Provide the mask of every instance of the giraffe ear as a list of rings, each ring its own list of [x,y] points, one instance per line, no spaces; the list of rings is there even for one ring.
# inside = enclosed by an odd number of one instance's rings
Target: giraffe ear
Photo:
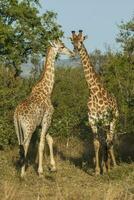
[[[53,45],[52,41],[48,41],[49,45],[52,46],[53,46]]]
[[[72,41],[72,37],[67,37],[67,39]]]
[[[85,40],[89,37],[86,35],[83,37],[84,39]]]
[[[49,43],[51,47],[55,47],[55,42],[53,41],[49,41]]]

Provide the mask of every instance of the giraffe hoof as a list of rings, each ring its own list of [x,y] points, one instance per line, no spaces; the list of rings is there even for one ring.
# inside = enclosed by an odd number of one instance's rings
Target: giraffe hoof
[[[100,174],[100,172],[95,172],[95,176],[99,176]]]
[[[26,174],[26,172],[22,169],[20,177],[21,177],[23,180]]]
[[[115,165],[114,163],[113,168],[116,169],[118,165],[116,163]]]
[[[26,177],[25,174],[21,174],[20,177],[22,180],[25,180]]]
[[[95,171],[95,176],[101,175],[100,174],[100,170],[98,169],[96,170]]]
[[[38,173],[39,177],[39,178],[43,178],[43,173]]]
[[[39,177],[43,177],[43,169],[38,169],[38,173]]]
[[[103,168],[102,173],[105,174],[107,173],[107,169],[105,168]]]
[[[57,172],[57,170],[55,166],[51,167],[49,167],[50,172]]]

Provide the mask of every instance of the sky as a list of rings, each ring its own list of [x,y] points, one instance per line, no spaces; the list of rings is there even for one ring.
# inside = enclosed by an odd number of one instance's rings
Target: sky
[[[64,32],[65,37],[63,41],[70,49],[72,46],[69,40],[67,39],[70,35],[72,30],[78,31],[78,30],[82,29],[84,34],[88,35],[88,39],[85,41],[85,45],[88,50],[92,52],[96,49],[100,49],[101,51],[105,51],[109,44],[111,48],[116,51],[119,47],[115,40],[119,32],[118,26],[122,21],[126,22],[130,20],[134,14],[134,0],[40,0],[41,6],[41,14],[47,10],[56,12],[58,14],[57,18],[57,22],[61,25]]]

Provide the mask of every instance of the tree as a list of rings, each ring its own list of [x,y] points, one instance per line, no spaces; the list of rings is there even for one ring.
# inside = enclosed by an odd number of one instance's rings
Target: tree
[[[130,21],[126,23],[122,22],[120,26],[119,24],[120,32],[117,38],[117,42],[121,43],[121,47],[122,47],[124,52],[128,57],[130,60],[130,61],[134,63],[134,16]]]
[[[97,49],[95,49],[92,53],[90,57],[91,57],[91,61],[95,69],[98,73],[101,73],[101,69],[103,66],[105,62],[105,55],[103,55],[101,51]]]
[[[117,38],[117,43],[118,41],[121,45],[121,51],[119,52],[113,53],[112,51],[108,51],[106,55],[105,62],[101,70],[102,72],[103,79],[106,84],[108,89],[116,96],[118,103],[120,114],[120,121],[119,125],[120,129],[120,132],[132,133],[134,128],[134,117],[133,119],[134,111],[134,72],[133,74],[134,66],[134,21],[132,20],[126,23],[122,23],[119,27],[119,34]]]
[[[0,62],[6,65],[10,65],[14,67],[15,71],[15,76],[19,75],[20,71],[18,67],[20,64],[27,61],[29,57],[34,57],[34,55],[45,55],[48,44],[48,41],[56,38],[62,36],[63,33],[60,28],[60,25],[57,24],[56,21],[57,14],[53,12],[48,11],[42,15],[39,14],[39,0],[20,0],[22,1],[16,0],[0,0],[0,50],[1,58]]]

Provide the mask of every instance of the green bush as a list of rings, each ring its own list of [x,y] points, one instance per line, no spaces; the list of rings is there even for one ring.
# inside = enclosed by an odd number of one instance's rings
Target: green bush
[[[13,115],[15,108],[20,101],[25,98],[26,95],[29,91],[29,80],[24,80],[20,78],[19,78],[15,80],[13,76],[15,74],[10,70],[7,72],[1,65],[0,70],[0,149],[2,149],[10,145],[14,145],[16,143],[17,139],[14,128],[13,117]]]
[[[83,72],[82,68],[71,68],[67,67],[65,68],[58,68],[56,71],[56,79],[55,86],[52,99],[55,110],[53,118],[53,122],[50,131],[52,134],[64,137],[67,137],[71,135],[79,135],[83,128],[82,124],[86,123],[87,119],[87,105],[88,91]]]

